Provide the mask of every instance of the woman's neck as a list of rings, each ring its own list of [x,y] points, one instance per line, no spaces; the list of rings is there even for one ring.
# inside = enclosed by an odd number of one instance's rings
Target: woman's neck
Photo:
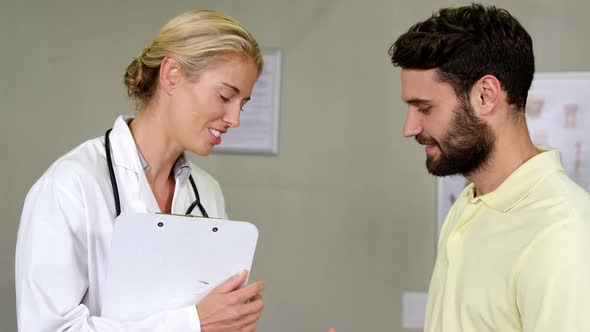
[[[129,126],[136,145],[143,157],[150,167],[146,175],[150,184],[162,185],[167,182],[170,177],[172,169],[176,161],[183,151],[179,144],[175,140],[169,129],[168,120],[164,117],[162,112],[152,108],[146,108],[138,112],[138,113]]]

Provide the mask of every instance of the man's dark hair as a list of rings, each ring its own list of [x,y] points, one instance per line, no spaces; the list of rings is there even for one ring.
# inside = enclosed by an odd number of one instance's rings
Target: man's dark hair
[[[507,91],[507,102],[515,106],[520,111],[524,111],[527,95],[534,75],[534,57],[531,37],[520,24],[508,11],[491,6],[473,4],[465,7],[441,9],[425,21],[417,23],[395,41],[388,51],[394,65],[406,69],[416,69],[423,70],[436,68],[440,80],[450,84],[459,98],[467,98],[472,86],[483,76],[489,74],[494,76],[500,81],[503,90]]]

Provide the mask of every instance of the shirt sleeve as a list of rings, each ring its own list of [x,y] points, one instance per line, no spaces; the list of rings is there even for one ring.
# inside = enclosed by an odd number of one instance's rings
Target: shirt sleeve
[[[524,332],[552,332],[556,331],[571,332],[577,332],[590,331],[590,274],[590,221],[570,220],[552,226],[537,237],[525,254],[517,282],[517,292],[516,299]]]
[[[87,234],[85,224],[85,210],[80,198],[81,190],[70,190],[50,179],[42,179],[35,184],[26,198],[18,233],[15,262],[15,278],[17,310],[17,319],[19,331],[66,331],[73,332],[128,331],[191,331],[200,332],[200,323],[196,308],[192,306],[156,313],[140,321],[122,322],[95,316],[91,316],[89,308],[82,303],[89,285],[88,261]]]

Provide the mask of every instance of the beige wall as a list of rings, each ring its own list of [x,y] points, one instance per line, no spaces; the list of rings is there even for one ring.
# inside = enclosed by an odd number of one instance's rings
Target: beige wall
[[[413,140],[403,139],[400,133],[405,109],[399,98],[398,70],[391,67],[386,50],[394,38],[419,19],[423,19],[440,6],[464,2],[348,0],[284,1],[273,0],[147,1],[32,1],[0,0],[0,53],[2,76],[0,81],[1,183],[0,209],[2,213],[0,237],[0,331],[16,331],[13,281],[14,247],[23,198],[30,186],[55,158],[87,139],[101,135],[111,126],[117,114],[131,112],[120,79],[127,62],[151,39],[168,19],[185,10],[198,7],[218,8],[240,19],[258,38],[263,46],[283,48],[283,75],[281,109],[280,154],[276,157],[215,155],[194,160],[221,181],[231,217],[257,222],[261,235],[254,267],[254,278],[266,280],[266,308],[259,331],[323,331],[332,324],[340,331],[401,331],[401,297],[403,290],[426,291],[434,258],[435,181],[423,168],[424,153]],[[498,5],[507,7],[527,28],[534,40],[538,71],[589,70],[590,44],[587,40],[589,6],[584,0],[497,1]]]

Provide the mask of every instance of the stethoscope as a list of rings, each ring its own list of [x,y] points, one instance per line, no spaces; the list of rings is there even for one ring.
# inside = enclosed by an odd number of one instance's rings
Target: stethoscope
[[[113,189],[113,193],[115,204],[116,214],[116,218],[121,214],[120,201],[117,183],[113,168],[111,156],[111,149],[109,136],[113,128],[107,130],[105,134],[105,146],[107,163],[111,182]],[[192,212],[195,206],[199,206],[198,207],[203,217],[207,218],[209,217],[205,209],[201,203],[197,187],[191,174],[189,175],[189,179],[195,195],[195,201],[192,202],[188,208],[185,214],[188,215]]]

